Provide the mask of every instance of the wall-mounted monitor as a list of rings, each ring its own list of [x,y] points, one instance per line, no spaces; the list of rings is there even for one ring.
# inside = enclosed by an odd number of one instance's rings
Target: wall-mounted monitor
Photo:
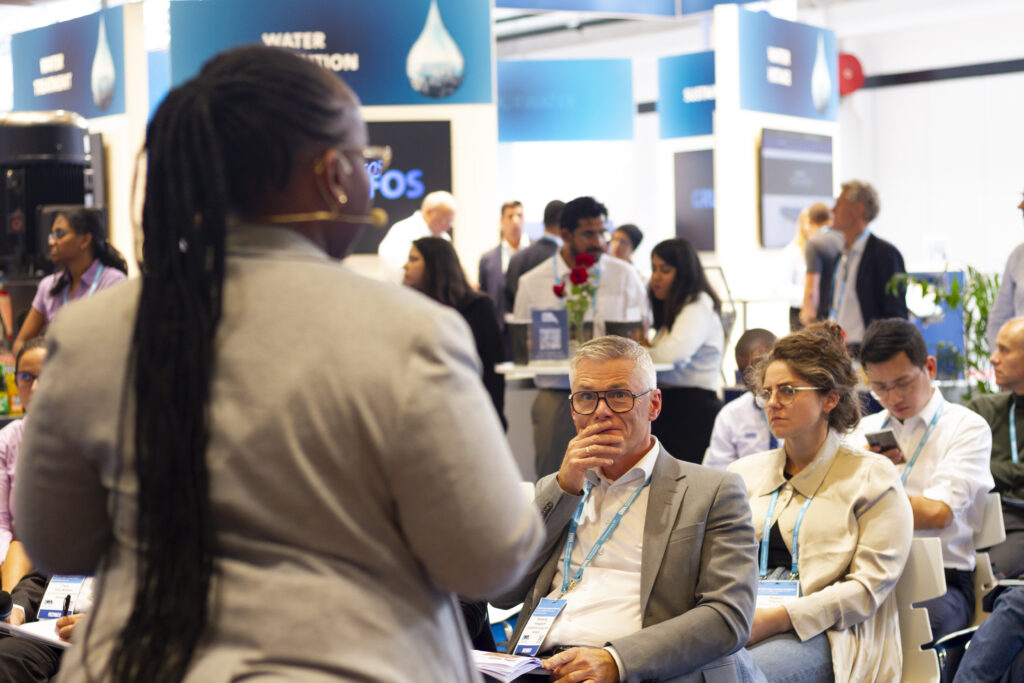
[[[759,165],[760,209],[760,233],[762,245],[767,248],[784,247],[793,240],[800,212],[815,202],[824,202],[830,206],[833,202],[833,169],[832,138],[826,135],[767,129],[762,130]]]
[[[687,239],[698,251],[715,251],[714,210],[713,150],[695,150],[674,153],[675,209],[676,236]]]

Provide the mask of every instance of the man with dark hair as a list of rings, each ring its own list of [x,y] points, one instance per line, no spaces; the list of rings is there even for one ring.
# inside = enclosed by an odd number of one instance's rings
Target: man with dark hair
[[[885,319],[873,321],[866,330],[859,354],[873,394],[886,410],[863,418],[859,428],[862,436],[891,428],[899,447],[886,450],[874,445],[869,448],[890,458],[900,472],[913,512],[915,536],[940,538],[948,592],[926,603],[934,639],[966,627],[973,619],[975,603],[972,573],[975,567],[974,535],[982,526],[986,494],[994,484],[989,468],[992,432],[980,416],[966,408],[946,400],[932,384],[936,373],[936,359],[928,354],[925,342],[916,325],[902,319]]]
[[[505,322],[506,306],[505,291],[506,271],[509,266],[511,258],[529,243],[529,238],[523,235],[524,216],[522,203],[515,200],[504,202],[501,208],[500,229],[501,240],[498,246],[484,253],[480,258],[478,270],[478,288],[492,299],[498,319],[499,329],[504,330]],[[508,344],[506,340],[506,356],[508,356]]]
[[[561,236],[560,219],[565,203],[559,200],[552,200],[545,207],[543,220],[544,224],[544,232],[537,241],[514,254],[509,262],[505,278],[506,310],[511,311],[514,307],[515,297],[517,292],[519,280],[522,275],[550,257],[563,243]]]
[[[555,288],[566,286],[578,256],[585,253],[593,258],[593,265],[588,268],[589,275],[597,285],[597,292],[585,318],[593,321],[595,337],[604,335],[604,321],[646,321],[649,317],[648,299],[645,286],[639,275],[631,265],[615,258],[602,258],[605,254],[607,208],[592,197],[579,197],[566,204],[560,218],[562,247],[520,278],[514,308],[514,320],[529,323],[534,309],[562,309],[563,303]],[[567,444],[574,432],[568,405],[568,383],[564,377],[537,377],[539,391],[533,407],[535,458],[537,475],[542,476],[557,471]]]
[[[879,204],[877,192],[869,183],[853,180],[842,184],[842,192],[835,202],[832,229],[843,235],[843,245],[840,253],[826,262],[821,270],[818,318],[837,321],[846,334],[848,344],[855,345],[861,342],[866,328],[873,320],[884,318],[908,318],[903,289],[895,296],[886,290],[892,275],[905,272],[903,257],[895,246],[873,234],[867,226],[878,216]]]
[[[1003,499],[1003,518],[1006,531],[1006,541],[988,550],[996,574],[1010,576],[1024,572],[1024,462],[1020,456],[1024,451],[1024,318],[1015,318],[1008,321],[999,329],[991,359],[997,383],[1006,393],[975,396],[967,405],[989,424],[992,434],[992,446],[990,467],[997,491]]]
[[[653,363],[647,351],[633,340],[609,335],[584,344],[571,363],[573,421],[577,432],[565,450],[558,472],[537,482],[535,503],[545,520],[548,540],[526,578],[494,602],[500,606],[524,603],[511,643],[538,653],[552,680],[615,683],[619,681],[731,682],[754,680],[755,666],[743,646],[748,640],[757,587],[757,548],[745,489],[740,477],[674,459],[651,433],[651,424],[660,414],[661,398]],[[564,602],[548,630],[538,633],[531,617],[553,599]]]
[[[741,396],[727,403],[719,412],[715,419],[710,444],[705,454],[702,465],[724,470],[734,461],[748,455],[778,448],[783,444],[772,435],[763,410],[755,404],[753,393],[748,391]],[[748,369],[754,365],[760,357],[768,353],[775,341],[775,335],[766,329],[753,328],[744,332],[736,343],[735,356],[739,372],[745,383]]]

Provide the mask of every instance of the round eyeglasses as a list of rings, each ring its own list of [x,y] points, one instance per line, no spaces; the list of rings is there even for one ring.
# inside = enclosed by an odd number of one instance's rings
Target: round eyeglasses
[[[908,395],[915,387],[919,379],[921,374],[925,374],[924,370],[918,369],[918,371],[912,375],[903,377],[889,385],[877,382],[870,382],[869,385],[872,396],[877,400],[881,402],[884,397],[895,394],[902,398]]]
[[[635,405],[635,399],[650,393],[651,389],[639,394],[634,394],[628,389],[614,389],[604,391],[591,391],[587,390],[575,392],[569,396],[569,401],[574,412],[581,415],[588,415],[595,412],[601,400],[604,400],[609,409],[615,413],[625,413],[631,411]]]
[[[770,401],[774,393],[779,404],[783,406],[789,406],[795,401],[798,391],[818,391],[818,387],[802,386],[782,385],[775,387],[774,391],[770,388],[765,388],[755,393],[754,397],[756,405],[763,410]]]

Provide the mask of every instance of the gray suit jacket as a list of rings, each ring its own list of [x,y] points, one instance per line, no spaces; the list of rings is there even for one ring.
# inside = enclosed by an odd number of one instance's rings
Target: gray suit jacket
[[[739,476],[676,460],[662,449],[654,467],[645,524],[641,564],[641,608],[643,627],[638,633],[609,642],[621,657],[629,683],[648,681],[684,682],[741,680],[733,656],[748,640],[757,591],[757,549],[745,487]],[[565,543],[569,521],[581,497],[563,493],[553,474],[538,481],[535,502],[543,515],[549,538],[539,560],[516,589],[502,596],[498,605],[525,601],[512,642],[516,641],[540,599],[548,595]]]
[[[250,227],[229,235],[222,319],[218,327],[210,392],[211,435],[206,455],[216,548],[211,619],[185,680],[205,683],[260,677],[300,681],[477,681],[453,592],[477,599],[502,591],[522,576],[542,541],[542,522],[518,489],[518,472],[480,377],[473,340],[460,315],[409,289],[367,280],[341,267],[303,237],[284,229]],[[87,652],[93,676],[102,671],[134,596],[136,480],[132,463],[120,463],[116,446],[121,406],[134,406],[134,397],[121,395],[140,282],[132,280],[65,308],[52,325],[46,375],[35,394],[19,465],[18,532],[37,565],[55,573],[89,574],[100,568]],[[81,644],[66,652],[61,681],[83,681]],[[133,425],[130,407],[124,424]]]

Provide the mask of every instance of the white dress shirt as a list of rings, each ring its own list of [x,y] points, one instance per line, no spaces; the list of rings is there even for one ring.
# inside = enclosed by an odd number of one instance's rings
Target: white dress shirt
[[[635,633],[642,629],[641,601],[641,562],[643,538],[650,487],[646,486],[639,494],[617,527],[585,570],[578,585],[563,596],[566,606],[555,621],[542,646],[542,651],[558,645],[576,645],[600,647],[617,638]],[[656,438],[653,445],[635,466],[612,483],[596,470],[590,470],[586,476],[596,484],[585,504],[571,558],[570,577],[574,575],[608,524],[629,496],[651,476],[655,462],[662,449]],[[559,599],[563,582],[561,551],[558,568],[554,575],[548,599]]]
[[[965,407],[946,401],[938,390],[933,388],[931,397],[922,410],[902,423],[893,417],[883,426],[890,414],[884,411],[863,418],[858,429],[859,440],[850,440],[854,444],[865,445],[864,433],[891,427],[906,461],[896,467],[902,477],[932,419],[941,406],[942,413],[904,484],[905,492],[911,496],[920,496],[946,504],[953,513],[953,521],[943,529],[919,529],[914,531],[916,537],[938,537],[942,544],[944,567],[961,570],[973,570],[975,565],[973,535],[981,527],[986,493],[995,486],[990,470],[991,430],[983,418]]]
[[[776,444],[772,445],[772,437],[763,410],[756,405],[753,394],[749,391],[724,405],[716,417],[709,446],[705,454],[702,464],[723,471],[734,461],[746,456],[774,449],[782,446],[784,440],[778,438]]]
[[[724,328],[710,296],[702,291],[696,300],[684,306],[680,311],[669,330],[663,327],[653,341],[649,351],[654,363],[673,363],[673,370],[659,373],[659,386],[678,387],[693,387],[715,391],[719,389],[721,363],[724,350]]]
[[[862,340],[865,330],[862,313],[856,290],[856,281],[861,260],[870,231],[866,228],[857,239],[850,249],[843,248],[841,257],[836,267],[830,312],[830,318],[836,321],[845,332],[847,343],[858,343]]]
[[[408,258],[411,245],[417,239],[434,235],[423,218],[421,211],[417,210],[414,214],[393,224],[378,247],[378,255],[393,274],[401,271]],[[450,233],[446,232],[441,235],[444,239],[451,240]]]
[[[512,256],[519,251],[530,245],[530,238],[523,232],[518,247],[513,247],[507,240],[503,239],[500,244],[501,264],[502,273],[506,273]]]

